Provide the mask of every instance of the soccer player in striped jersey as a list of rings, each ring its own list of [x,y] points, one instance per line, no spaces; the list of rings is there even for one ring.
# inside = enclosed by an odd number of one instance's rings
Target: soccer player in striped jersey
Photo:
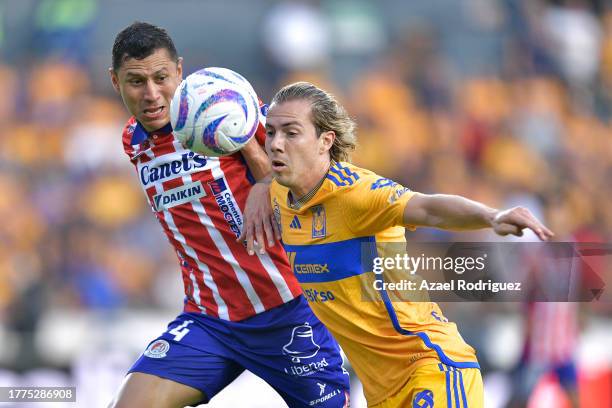
[[[290,407],[348,407],[348,375],[343,368],[339,347],[327,330],[312,313],[290,268],[282,245],[275,245],[268,183],[259,183],[269,175],[270,166],[262,146],[265,135],[262,123],[256,137],[237,154],[224,157],[205,157],[184,149],[172,132],[169,113],[170,101],[182,78],[182,61],[166,31],[151,24],[135,22],[117,34],[113,48],[113,65],[109,70],[113,86],[132,115],[123,130],[123,147],[132,163],[150,206],[178,257],[185,290],[184,310],[161,336],[153,340],[130,370],[112,406],[117,407],[173,407],[206,403],[246,369],[259,376],[276,389]],[[261,249],[252,257],[254,234]],[[264,232],[269,241],[265,251]],[[247,248],[242,244],[246,236]]]
[[[529,405],[529,400],[541,377],[549,373],[554,373],[561,387],[565,390],[571,407],[575,408],[579,406],[577,369],[575,360],[579,334],[579,302],[531,302],[526,304],[525,341],[519,363],[513,373],[514,387],[511,400],[508,404],[507,408],[521,408]],[[555,270],[548,271],[553,274],[559,271]],[[554,282],[554,277],[548,282]]]
[[[369,244],[380,246],[385,242],[405,242],[405,229],[425,226],[457,230],[492,228],[497,234],[520,234],[524,228],[533,229],[541,239],[547,239],[553,234],[522,207],[499,211],[459,196],[418,194],[392,181],[346,162],[349,153],[355,146],[354,124],[346,112],[330,94],[309,83],[301,82],[284,87],[273,97],[266,123],[266,148],[271,161],[274,180],[271,187],[271,196],[274,212],[278,215],[283,242],[295,273],[315,313],[338,340],[361,381],[369,407],[448,407],[483,408],[483,386],[475,351],[462,338],[455,324],[446,319],[437,305],[431,302],[392,302],[385,289],[379,289],[378,299],[363,302],[362,297],[375,282],[375,274],[362,263],[362,249]]]

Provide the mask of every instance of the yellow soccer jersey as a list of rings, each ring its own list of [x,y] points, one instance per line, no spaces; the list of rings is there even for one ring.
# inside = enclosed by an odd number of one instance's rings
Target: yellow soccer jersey
[[[413,192],[390,180],[345,162],[333,163],[322,185],[313,197],[298,210],[288,206],[288,189],[274,181],[271,186],[271,198],[274,211],[280,223],[283,242],[293,270],[313,311],[339,342],[364,386],[364,392],[369,405],[377,404],[398,392],[417,368],[427,364],[441,363],[458,368],[479,368],[473,348],[464,342],[455,325],[444,318],[437,304],[430,302],[394,302],[381,290],[379,301],[363,301],[362,287],[374,282],[374,272],[365,271],[361,261],[363,245],[381,242],[404,242],[403,211]]]

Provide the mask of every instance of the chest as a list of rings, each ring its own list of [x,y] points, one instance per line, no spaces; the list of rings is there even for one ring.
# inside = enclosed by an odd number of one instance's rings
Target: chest
[[[312,206],[305,210],[299,212],[293,211],[286,206],[281,206],[275,197],[273,204],[275,214],[280,222],[281,230],[284,242],[289,244],[314,245],[333,241],[342,236],[346,228],[345,218],[339,208],[323,204]]]
[[[232,207],[238,208],[238,201],[243,201],[246,197],[250,183],[248,179],[246,167],[238,155],[223,157],[210,157],[197,154],[183,148],[179,142],[171,136],[156,143],[144,142],[133,159],[141,185],[155,211],[180,208],[184,204],[197,200],[201,200],[203,204],[208,205],[215,211],[218,206],[221,210]]]
[[[154,187],[160,186],[175,179],[206,171],[213,173],[219,170],[220,162],[218,158],[209,158],[184,149],[171,135],[158,143],[150,143],[145,140],[133,161],[135,164],[141,184],[144,190]]]

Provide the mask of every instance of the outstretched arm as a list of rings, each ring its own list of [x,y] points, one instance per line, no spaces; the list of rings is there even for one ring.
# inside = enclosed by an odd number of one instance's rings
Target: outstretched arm
[[[522,230],[526,228],[530,229],[543,241],[550,239],[554,234],[547,228],[528,210],[522,207],[516,207],[505,210],[499,210],[488,207],[481,203],[459,196],[438,194],[430,195],[417,193],[407,202],[403,215],[403,221],[405,225],[420,226],[426,226],[450,230],[472,230],[486,228],[491,228],[499,235],[513,235],[522,236]]]
[[[273,218],[272,210],[270,202],[269,190],[271,165],[265,152],[254,137],[241,149],[241,153],[245,159],[250,170],[256,180],[256,184],[252,186],[247,199],[244,211],[244,219],[243,228],[240,237],[236,240],[240,242],[246,239],[247,245],[247,250],[250,255],[254,255],[254,239],[259,246],[260,253],[265,253],[265,246],[264,233],[270,247],[275,245],[275,240],[280,239],[280,234],[276,223]]]

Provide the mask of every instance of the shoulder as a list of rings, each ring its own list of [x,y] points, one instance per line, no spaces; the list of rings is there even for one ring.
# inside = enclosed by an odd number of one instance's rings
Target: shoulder
[[[381,176],[370,170],[358,167],[350,163],[342,162],[338,162],[331,167],[327,178],[332,181],[337,189],[342,189],[347,194],[354,194],[358,195],[370,191],[377,190],[379,188],[398,184],[391,180]]]
[[[392,204],[405,193],[411,190],[405,187],[392,179],[380,175],[370,170],[361,168],[346,163],[341,164],[355,174],[356,180],[354,184],[347,188],[342,196],[343,202],[347,205],[358,209],[362,209],[381,205],[385,203]]]
[[[122,133],[122,137],[124,144],[132,144],[129,142],[131,142],[137,123],[136,119],[132,116],[128,120],[123,127]]]
[[[122,133],[122,141],[125,153],[131,156],[134,149],[132,142],[133,136],[136,129],[137,123],[136,119],[132,116],[126,123],[123,128]]]
[[[283,196],[283,195],[286,197],[288,190],[288,188],[279,184],[274,178],[270,184],[270,194],[271,198],[277,198],[277,199]]]

